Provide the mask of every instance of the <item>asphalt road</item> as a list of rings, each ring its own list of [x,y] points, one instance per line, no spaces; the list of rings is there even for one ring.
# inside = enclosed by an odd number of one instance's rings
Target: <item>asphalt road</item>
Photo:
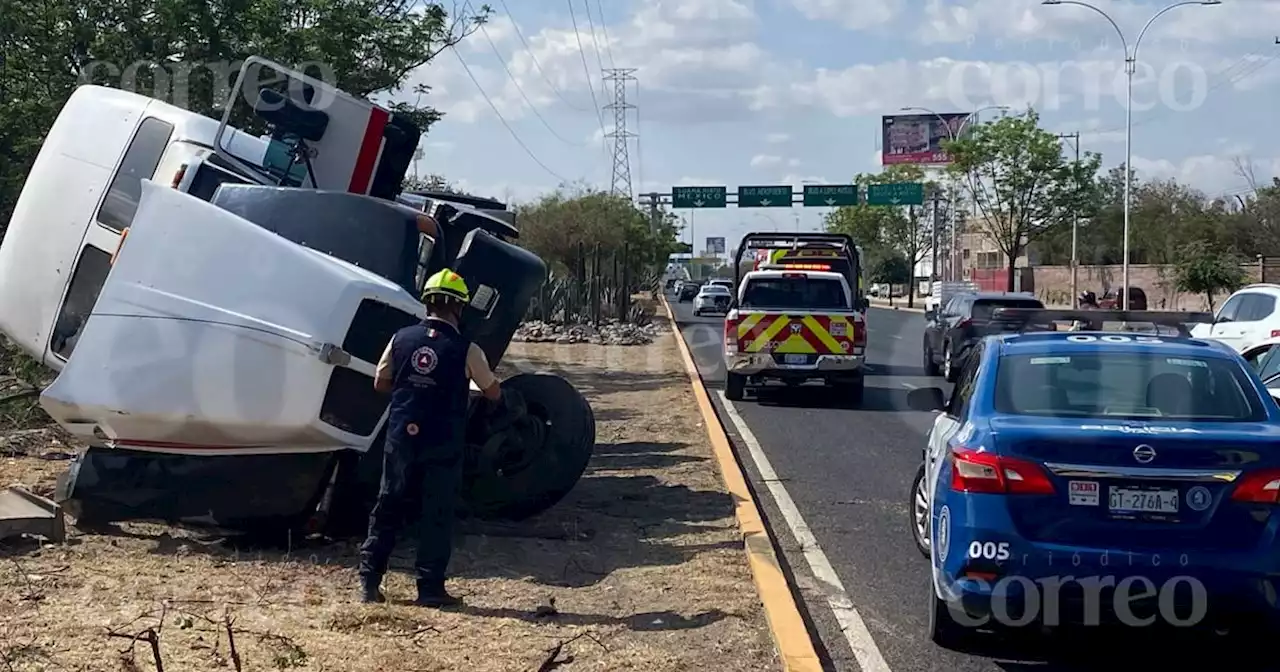
[[[951,388],[942,379],[925,377],[920,363],[924,320],[920,313],[878,308],[869,310],[868,376],[865,400],[861,408],[841,407],[823,387],[803,395],[748,397],[743,402],[726,402],[723,397],[722,318],[693,318],[689,303],[672,303],[678,322],[722,418],[803,597],[804,607],[822,641],[831,669],[872,672],[965,672],[981,670],[1096,670],[1127,652],[1150,664],[1155,651],[1167,649],[1160,641],[1134,648],[1140,639],[1134,633],[1086,634],[1087,641],[1036,638],[1018,643],[1018,648],[999,647],[994,658],[954,653],[935,646],[925,636],[929,562],[917,552],[910,535],[909,492],[934,415],[907,410],[906,395],[912,388],[936,386],[949,393]],[[801,515],[813,537],[793,533],[795,514]],[[767,462],[763,479],[759,456],[752,456],[751,443]],[[1185,669],[1186,657],[1179,658],[1171,669]],[[841,604],[841,583],[851,605]],[[740,422],[755,441],[736,429]]]

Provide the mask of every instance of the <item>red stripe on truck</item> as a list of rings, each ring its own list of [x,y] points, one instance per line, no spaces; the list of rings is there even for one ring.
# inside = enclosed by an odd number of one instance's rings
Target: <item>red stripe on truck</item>
[[[384,132],[390,116],[388,111],[379,107],[375,107],[371,110],[369,120],[352,174],[348,190],[353,193],[364,194],[368,193],[378,161],[382,146]]]

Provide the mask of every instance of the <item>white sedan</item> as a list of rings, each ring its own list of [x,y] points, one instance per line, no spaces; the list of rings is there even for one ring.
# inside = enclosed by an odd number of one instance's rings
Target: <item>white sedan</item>
[[[715,313],[728,314],[732,295],[729,289],[721,285],[706,284],[702,287],[694,299],[693,312],[694,316],[700,316],[706,313]]]

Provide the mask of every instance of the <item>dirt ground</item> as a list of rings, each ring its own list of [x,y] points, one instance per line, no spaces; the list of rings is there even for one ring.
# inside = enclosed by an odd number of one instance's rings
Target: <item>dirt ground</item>
[[[385,585],[390,605],[362,605],[355,602],[355,543],[326,541],[302,543],[290,552],[241,551],[195,532],[155,525],[123,524],[109,534],[86,534],[71,527],[65,546],[18,539],[0,547],[0,670],[158,670],[156,650],[165,670],[227,669],[544,671],[549,670],[765,670],[779,667],[734,521],[731,500],[723,490],[671,332],[649,347],[514,344],[503,369],[560,371],[591,399],[598,423],[596,452],[587,476],[565,500],[539,518],[508,528],[471,529],[458,541],[449,588],[468,602],[462,611],[429,611],[412,606],[411,549],[400,549]],[[75,448],[54,430],[27,429],[40,423],[39,414],[22,410],[31,400],[0,402],[0,485],[20,483],[47,494]]]

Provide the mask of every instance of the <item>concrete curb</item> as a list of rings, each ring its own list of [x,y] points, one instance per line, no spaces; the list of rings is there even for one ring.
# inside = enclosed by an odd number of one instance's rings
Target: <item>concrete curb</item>
[[[683,361],[726,489],[735,500],[735,512],[757,591],[761,599],[771,634],[781,659],[783,672],[821,672],[822,664],[789,584],[782,570],[773,539],[765,525],[758,506],[750,491],[725,429],[717,414],[673,313],[664,295],[661,302],[670,322]]]
[[[908,312],[920,313],[923,314],[924,310],[918,307],[908,308],[903,305],[890,305],[886,302],[882,302],[878,300],[872,299],[870,306],[876,308],[898,310]]]

